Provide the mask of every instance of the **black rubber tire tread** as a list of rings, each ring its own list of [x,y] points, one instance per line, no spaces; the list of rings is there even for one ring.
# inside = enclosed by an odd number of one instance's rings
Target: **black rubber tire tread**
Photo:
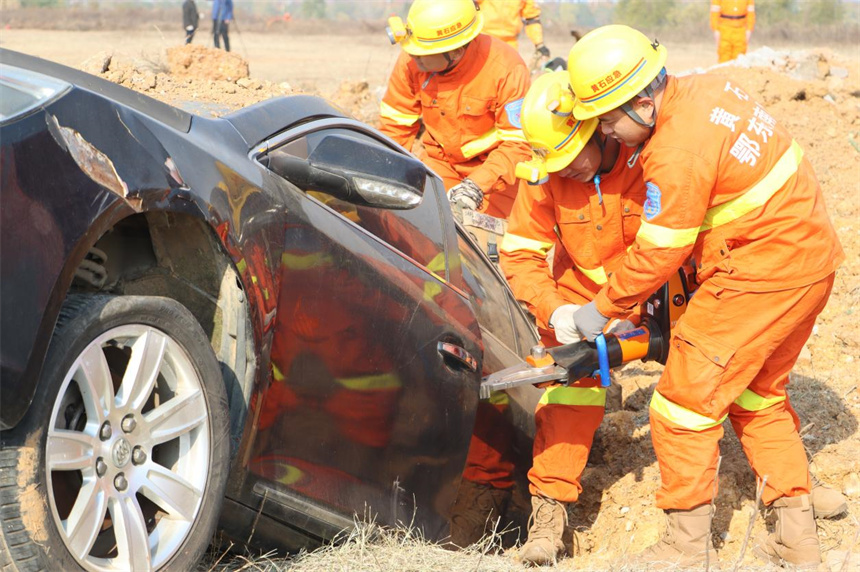
[[[162,329],[175,329],[185,343],[180,343],[192,358],[203,380],[203,389],[209,403],[212,456],[210,477],[198,517],[183,545],[161,570],[191,570],[202,557],[214,532],[220,510],[229,467],[229,418],[226,394],[219,364],[207,337],[193,315],[175,300],[161,297],[71,294],[64,302],[51,341],[37,395],[21,423],[15,429],[0,434],[0,572],[39,572],[45,570],[81,570],[80,566],[68,552],[50,516],[43,479],[44,467],[40,458],[44,445],[47,422],[63,376],[79,353],[96,336],[81,335],[101,328],[105,331],[123,323],[146,323]],[[21,512],[24,490],[35,486],[44,500],[42,530],[38,541],[27,527]],[[36,467],[32,474],[21,475],[21,462],[24,455],[31,457],[27,466]]]

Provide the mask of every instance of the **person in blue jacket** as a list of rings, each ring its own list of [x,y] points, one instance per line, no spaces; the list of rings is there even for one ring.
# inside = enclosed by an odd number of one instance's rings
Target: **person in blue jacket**
[[[214,0],[212,12],[214,43],[215,48],[220,48],[220,44],[219,37],[223,38],[225,51],[229,52],[230,48],[228,32],[229,32],[229,24],[233,19],[233,0]]]

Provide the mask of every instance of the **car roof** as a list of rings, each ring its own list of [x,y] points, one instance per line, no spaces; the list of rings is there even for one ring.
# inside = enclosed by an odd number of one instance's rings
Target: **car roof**
[[[191,124],[192,114],[91,74],[39,58],[11,50],[0,48],[0,63],[36,72],[68,82],[77,88],[97,94],[138,111],[177,130],[188,132]]]

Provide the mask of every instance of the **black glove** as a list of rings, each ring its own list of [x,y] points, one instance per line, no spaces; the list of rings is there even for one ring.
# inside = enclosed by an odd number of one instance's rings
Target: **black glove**
[[[542,43],[536,46],[536,53],[537,53],[544,57],[548,58],[550,57],[550,53],[549,49],[545,46],[546,45]]]
[[[602,333],[604,328],[610,319],[605,317],[597,310],[595,302],[591,301],[574,313],[573,317],[576,327],[579,331],[589,342],[593,342],[598,335]]]
[[[454,203],[459,203],[465,208],[478,211],[483,203],[483,193],[479,186],[471,180],[467,178],[460,183],[451,188],[448,194],[449,202]]]

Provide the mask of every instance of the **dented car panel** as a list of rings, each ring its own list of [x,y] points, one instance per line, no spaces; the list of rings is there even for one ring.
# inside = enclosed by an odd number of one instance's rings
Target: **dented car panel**
[[[388,139],[317,98],[302,96],[273,100],[217,120],[196,117],[80,72],[0,49],[1,63],[57,77],[73,86],[60,97],[0,124],[2,204],[0,227],[0,333],[2,392],[0,430],[14,430],[39,394],[41,369],[63,302],[70,293],[165,296],[182,302],[200,322],[220,363],[230,410],[231,465],[221,526],[232,537],[254,546],[293,549],[325,541],[351,525],[355,513],[389,524],[413,521],[430,538],[444,539],[475,426],[480,377],[514,363],[537,341],[534,332],[498,272],[454,223],[440,179],[428,172],[419,205],[398,210],[361,205],[285,179],[267,167],[270,155],[280,153],[311,162],[328,137],[347,137],[377,153],[407,156]],[[530,461],[535,393],[528,388],[509,393],[510,409],[488,429],[509,435],[509,457],[522,479]]]

